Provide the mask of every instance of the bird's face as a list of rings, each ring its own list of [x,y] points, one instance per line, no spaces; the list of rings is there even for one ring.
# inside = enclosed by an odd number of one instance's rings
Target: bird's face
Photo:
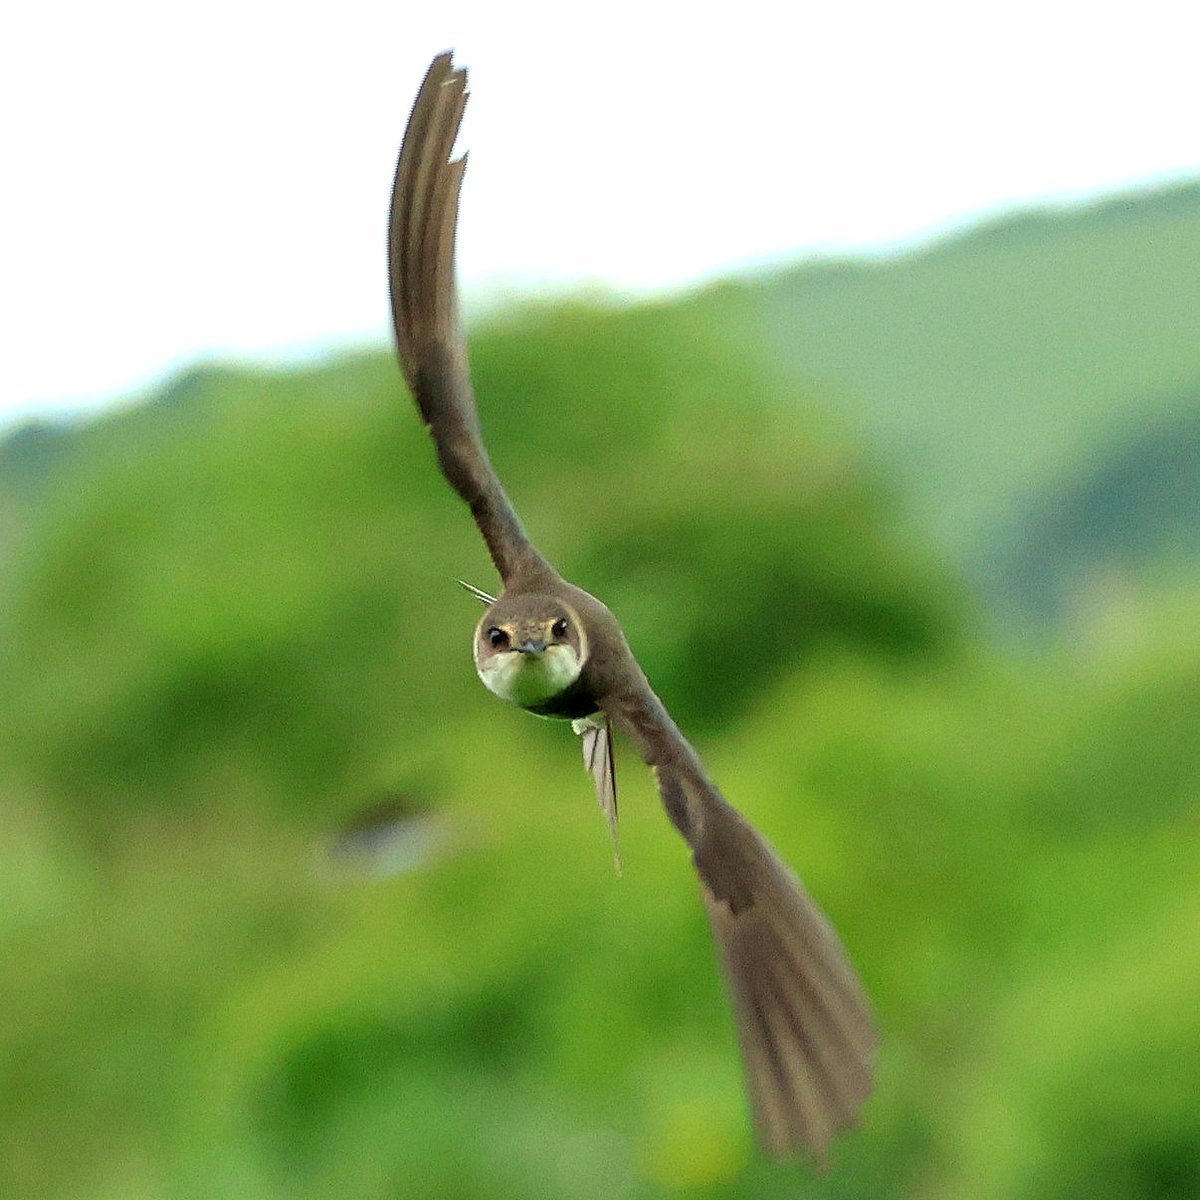
[[[542,705],[570,687],[579,676],[587,656],[587,639],[575,612],[556,598],[539,596],[521,596],[500,599],[486,611],[476,630],[474,656],[477,671],[484,685],[495,694],[524,708]]]

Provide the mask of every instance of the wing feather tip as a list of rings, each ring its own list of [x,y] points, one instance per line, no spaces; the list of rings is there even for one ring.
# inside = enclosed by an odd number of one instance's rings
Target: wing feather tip
[[[840,1134],[855,1127],[874,1083],[873,1053],[877,1041],[864,994],[837,941],[814,937],[802,925],[815,918],[808,908],[768,903],[735,913],[705,887],[704,897],[730,989],[759,1141],[765,1152],[778,1157],[803,1155],[816,1163],[827,1162],[829,1149]],[[836,977],[841,987],[832,994],[815,990],[814,983],[829,972]],[[802,951],[797,958],[795,921],[800,923]],[[788,872],[788,889],[801,887]]]

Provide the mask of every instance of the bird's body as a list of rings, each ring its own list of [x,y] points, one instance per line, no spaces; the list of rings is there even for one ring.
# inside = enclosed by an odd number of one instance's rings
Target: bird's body
[[[875,1037],[869,1006],[833,929],[794,875],[750,824],[727,803],[646,679],[614,615],[601,601],[562,578],[530,542],[485,452],[458,315],[453,263],[458,196],[466,160],[450,158],[466,98],[465,76],[446,53],[434,59],[414,105],[397,167],[389,235],[389,261],[394,322],[399,358],[418,408],[433,437],[442,472],[470,508],[504,584],[498,599],[467,585],[486,606],[473,640],[476,669],[489,691],[537,715],[571,720],[615,839],[617,810],[612,734],[615,725],[654,773],[667,815],[690,847],[733,1002],[760,1138],[772,1153],[806,1150],[822,1158],[836,1134],[853,1122],[872,1085]]]

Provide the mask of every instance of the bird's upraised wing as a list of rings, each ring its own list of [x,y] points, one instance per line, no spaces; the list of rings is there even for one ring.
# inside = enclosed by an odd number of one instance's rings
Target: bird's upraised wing
[[[395,337],[401,365],[422,417],[433,437],[443,474],[469,506],[505,585],[523,570],[547,566],[528,539],[485,451],[479,424],[460,319],[454,268],[454,252],[460,188],[467,158],[450,159],[467,98],[465,71],[453,68],[449,52],[434,58],[411,111],[396,170],[389,222],[389,277]]]
[[[759,1136],[765,1150],[775,1154],[807,1152],[822,1161],[836,1134],[855,1123],[857,1113],[872,1089],[875,1034],[869,1004],[833,928],[800,882],[761,835],[725,801],[657,697],[647,684],[604,700],[603,708],[654,771],[667,814],[691,848],[732,1002]]]

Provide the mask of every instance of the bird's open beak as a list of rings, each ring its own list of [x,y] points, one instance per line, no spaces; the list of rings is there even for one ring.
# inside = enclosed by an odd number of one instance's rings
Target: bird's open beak
[[[529,640],[516,647],[519,652],[525,654],[540,654],[544,652],[546,648],[546,644],[542,641]]]

